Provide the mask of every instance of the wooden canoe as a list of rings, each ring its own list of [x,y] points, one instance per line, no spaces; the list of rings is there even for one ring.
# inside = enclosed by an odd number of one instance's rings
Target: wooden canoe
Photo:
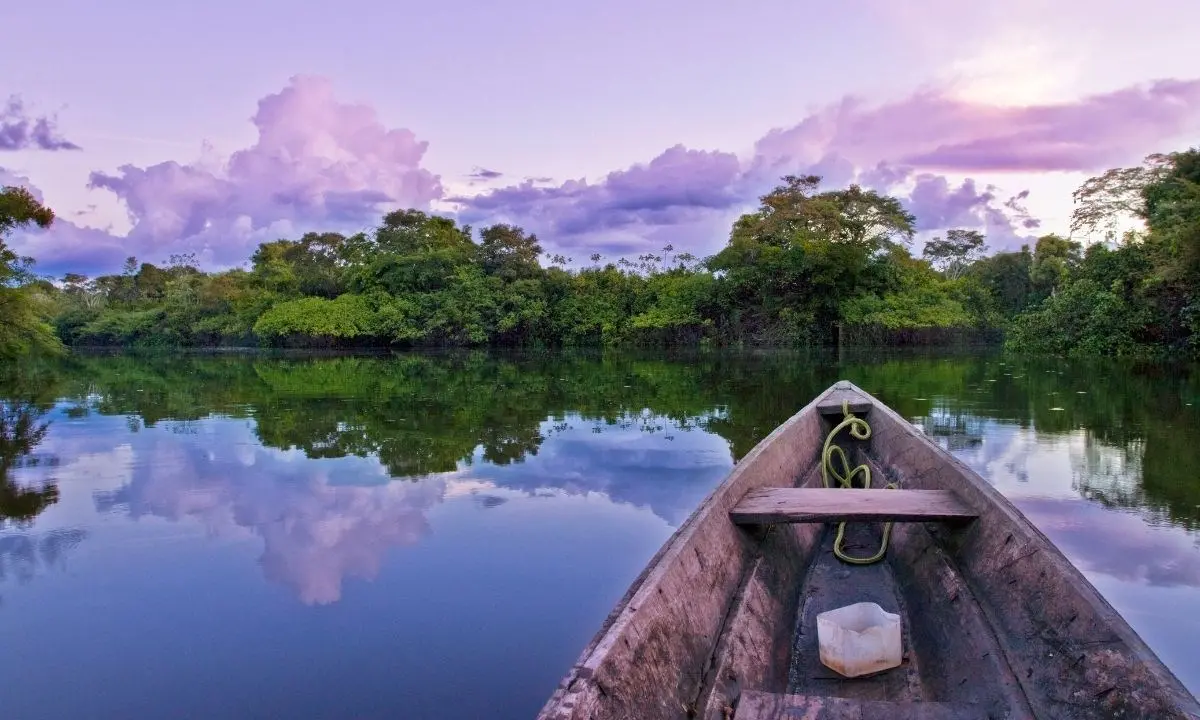
[[[539,714],[540,720],[615,720],[823,718],[1200,718],[1200,705],[1121,617],[1055,547],[994,488],[901,417],[853,384],[840,381],[765,438],[742,460],[657,553],[624,596]],[[820,664],[815,614],[865,599],[901,616],[904,653],[901,666],[860,678],[846,678]],[[871,425],[871,438],[856,441],[840,433],[836,442],[881,478],[898,483],[900,490],[821,490],[820,457],[826,434],[842,419],[843,402]],[[867,521],[849,525],[847,551],[868,555],[878,547],[882,520],[896,520],[885,559],[873,565],[851,565],[834,558],[832,546],[836,520]]]

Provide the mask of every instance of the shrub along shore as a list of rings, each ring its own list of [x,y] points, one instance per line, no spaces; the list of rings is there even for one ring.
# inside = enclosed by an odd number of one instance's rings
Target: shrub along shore
[[[634,259],[591,256],[585,263],[544,253],[537,237],[514,225],[495,224],[480,231],[412,209],[388,213],[374,230],[349,236],[328,232],[261,244],[247,268],[203,273],[192,256],[175,256],[159,265],[128,258],[121,273],[91,278],[72,273],[53,281],[37,276],[31,259],[17,257],[3,242],[3,235],[24,225],[50,226],[54,214],[19,187],[0,192],[0,357],[66,346],[159,347],[267,346],[329,348],[459,346],[812,346],[836,344],[967,344],[1003,342],[1014,351],[1057,354],[1196,354],[1200,337],[1200,149],[1150,157],[1139,167],[1113,169],[1076,190],[1072,232],[1096,239],[1087,244],[1049,233],[1017,251],[988,253],[987,238],[972,229],[953,229],[925,244],[921,258],[909,252],[917,221],[898,199],[856,186],[819,192],[817,176],[789,177],[735,222],[725,248],[704,259],[670,246]],[[1133,216],[1145,229],[1117,234],[1118,221]]]

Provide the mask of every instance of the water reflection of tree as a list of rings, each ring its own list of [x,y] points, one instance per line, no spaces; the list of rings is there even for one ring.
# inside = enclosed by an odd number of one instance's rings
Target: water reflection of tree
[[[1168,418],[1147,430],[1143,465],[1142,486],[1148,503],[1164,515],[1167,521],[1195,530],[1200,529],[1200,453],[1197,453],[1198,441],[1194,423],[1186,427],[1193,428],[1191,432],[1183,431],[1180,425]]]
[[[934,407],[928,414],[915,420],[925,434],[952,452],[967,450],[981,445],[984,441],[986,419],[959,409]]]
[[[58,501],[59,493],[57,485],[52,482],[30,487],[20,485],[11,478],[11,471],[16,468],[36,463],[42,460],[33,455],[33,451],[43,439],[48,429],[48,423],[41,421],[44,411],[33,403],[2,400],[0,404],[0,529],[7,523],[26,525],[47,508]]]
[[[23,388],[0,384],[0,531],[9,526],[25,529],[45,510],[59,500],[59,487],[50,480],[37,485],[23,485],[12,478],[12,471],[24,467],[55,464],[55,457],[39,457],[35,452],[50,427],[43,419],[50,405],[46,400],[20,400],[3,399],[3,393],[20,394]],[[84,537],[84,531],[73,529],[57,529],[42,533],[17,532],[0,535],[0,584],[11,578],[21,582],[30,581],[39,569],[58,566],[66,553],[75,547]]]
[[[1084,432],[1082,449],[1072,454],[1072,463],[1076,476],[1073,486],[1085,497],[1109,507],[1124,508],[1145,507],[1154,504],[1147,498],[1144,488],[1144,470],[1142,464],[1146,445],[1140,441],[1132,441],[1123,447],[1100,442],[1091,432]]]
[[[845,357],[783,353],[739,354],[701,353],[678,357],[595,354],[473,354],[281,359],[235,357],[77,358],[63,370],[67,395],[87,402],[96,412],[137,416],[149,427],[163,420],[190,420],[212,415],[253,418],[260,441],[268,447],[300,449],[310,457],[375,456],[398,478],[452,470],[478,455],[495,464],[517,463],[541,450],[544,422],[575,415],[597,432],[650,414],[681,428],[701,426],[726,440],[735,459],[743,456],[764,436],[835,379],[850,378],[953,448],[979,444],[984,422],[998,421],[1051,434],[1084,432],[1097,448],[1115,448],[1141,456],[1142,477],[1132,464],[1109,479],[1082,472],[1079,491],[1115,505],[1154,508],[1172,523],[1200,525],[1200,456],[1192,451],[1200,441],[1196,409],[1184,406],[1184,397],[1200,403],[1200,378],[1189,370],[1159,366],[966,356],[953,358],[846,353]]]

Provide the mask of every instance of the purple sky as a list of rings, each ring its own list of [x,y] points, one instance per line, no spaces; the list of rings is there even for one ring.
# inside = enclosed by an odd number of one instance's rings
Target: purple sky
[[[415,206],[453,214],[474,224],[515,221],[537,232],[548,249],[573,256],[634,254],[668,244],[705,256],[723,246],[731,220],[785,172],[818,172],[834,184],[856,181],[905,197],[927,234],[958,226],[985,228],[993,247],[1014,247],[1032,234],[1066,230],[1071,190],[1089,174],[1160,151],[1200,144],[1200,54],[1193,51],[1200,3],[1179,0],[1097,0],[979,2],[854,0],[838,3],[774,0],[739,4],[712,0],[586,3],[516,0],[507,3],[346,1],[339,6],[296,0],[286,5],[219,0],[186,8],[143,0],[49,0],[5,8],[6,46],[0,64],[0,183],[33,186],[61,217],[54,229],[12,240],[46,272],[115,270],[126,255],[159,262],[175,251],[195,251],[208,267],[239,265],[259,242],[318,228],[360,230],[394,206]]]

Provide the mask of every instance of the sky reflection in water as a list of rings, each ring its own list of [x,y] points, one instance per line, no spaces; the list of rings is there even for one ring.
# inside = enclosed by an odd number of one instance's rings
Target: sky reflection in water
[[[49,381],[7,389],[7,412],[23,408],[50,428],[30,452],[0,449],[10,488],[57,487],[58,498],[31,521],[8,520],[0,531],[0,645],[7,717],[266,717],[530,717],[654,550],[754,443],[835,378],[849,377],[880,396],[996,485],[1075,562],[1195,693],[1200,688],[1200,623],[1183,608],[1200,606],[1200,484],[1192,451],[1200,437],[1189,376],[1109,366],[1060,369],[1006,365],[990,358],[863,360],[838,364],[781,357],[663,360],[473,358],[291,360],[91,358],[54,370]]]

